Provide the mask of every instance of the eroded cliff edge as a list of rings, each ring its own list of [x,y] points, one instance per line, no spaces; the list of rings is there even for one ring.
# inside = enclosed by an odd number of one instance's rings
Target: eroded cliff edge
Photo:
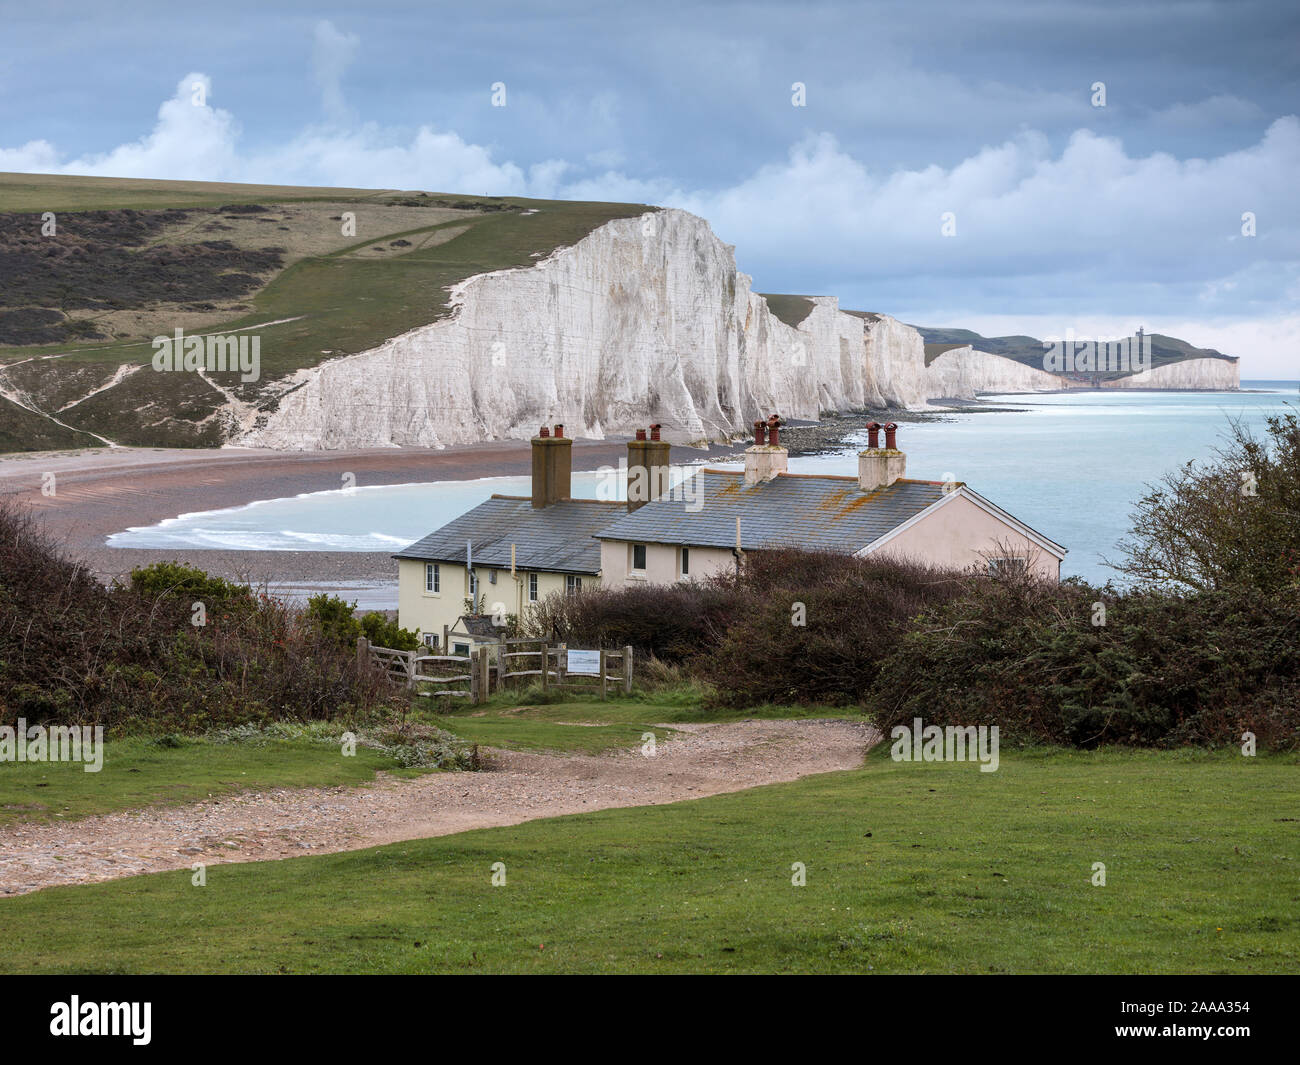
[[[798,329],[779,320],[736,265],[733,247],[718,240],[704,219],[677,209],[607,223],[574,245],[558,250],[532,268],[475,275],[454,288],[451,317],[392,338],[374,349],[300,371],[289,380],[274,412],[249,419],[233,444],[279,448],[439,446],[532,435],[541,423],[563,422],[573,436],[624,434],[653,421],[663,423],[668,438],[683,442],[725,439],[745,431],[753,420],[778,410],[784,417],[814,419],[822,410],[869,406],[920,407],[933,392],[928,383],[922,341],[917,331],[887,316],[843,312],[834,297],[817,297]]]
[[[528,268],[478,274],[452,288],[450,317],[403,333],[368,351],[328,361],[272,386],[281,391],[271,412],[231,411],[239,425],[230,442],[238,445],[286,449],[441,446],[532,436],[540,424],[564,423],[570,435],[599,438],[659,422],[670,440],[685,443],[724,440],[744,433],[754,420],[775,411],[788,418],[816,419],[822,411],[878,407],[920,408],[932,397],[973,397],[982,392],[1044,391],[1076,386],[1060,377],[968,347],[946,352],[927,367],[920,332],[884,314],[841,310],[835,297],[809,297],[805,316],[793,325],[781,320],[736,265],[733,247],[717,239],[705,219],[671,208],[607,223]],[[1236,389],[1236,362],[1193,361],[1130,378],[1118,387]]]

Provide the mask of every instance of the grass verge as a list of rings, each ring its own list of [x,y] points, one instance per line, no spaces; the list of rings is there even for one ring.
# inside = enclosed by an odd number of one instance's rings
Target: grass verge
[[[338,742],[323,742],[323,735],[305,735],[295,738],[255,737],[234,742],[222,742],[208,737],[127,738],[105,741],[103,765],[99,772],[86,772],[80,762],[0,763],[0,826],[22,821],[68,820],[146,806],[183,804],[233,792],[285,787],[318,787],[369,783],[380,770],[405,774],[421,771],[405,768],[393,752],[358,745],[354,756],[343,757]],[[344,730],[341,725],[332,730],[336,736]]]
[[[1296,757],[1188,752],[1005,752],[998,773],[980,773],[973,764],[893,763],[880,747],[862,769],[674,805],[606,811],[335,855],[209,868],[206,888],[192,887],[188,870],[74,888],[58,888],[0,902],[7,944],[0,972],[889,972],[1178,973],[1295,971],[1300,964],[1300,821],[1295,820]],[[505,863],[507,883],[494,888],[490,878],[494,862]],[[795,862],[806,865],[807,886],[791,885]],[[1091,885],[1096,862],[1106,864],[1106,887]]]

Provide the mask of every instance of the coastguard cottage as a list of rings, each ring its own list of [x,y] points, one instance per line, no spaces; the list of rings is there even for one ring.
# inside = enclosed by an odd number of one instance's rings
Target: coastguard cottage
[[[475,618],[518,616],[552,592],[575,594],[587,588],[698,580],[738,570],[749,552],[788,546],[857,555],[889,555],[957,569],[996,573],[1018,571],[1056,582],[1066,549],[961,483],[906,478],[906,454],[897,447],[897,425],[868,424],[868,447],[859,453],[857,476],[790,474],[787,449],[780,444],[780,418],[754,422],[754,443],[744,452],[744,471],[705,469],[695,472],[689,491],[669,491],[669,446],[655,425],[629,442],[627,502],[571,499],[571,442],[560,424],[532,439],[532,496],[495,496],[395,555],[399,565],[399,623],[437,646],[455,628],[459,640],[473,639]]]

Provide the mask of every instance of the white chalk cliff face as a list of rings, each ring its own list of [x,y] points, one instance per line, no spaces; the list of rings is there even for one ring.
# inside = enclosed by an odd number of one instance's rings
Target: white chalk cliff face
[[[1040,392],[1089,387],[1078,382],[1001,356],[975,350],[970,346],[948,350],[935,358],[926,370],[930,397],[971,399],[981,393]],[[1227,360],[1201,358],[1165,365],[1117,379],[1103,382],[1101,387],[1108,389],[1195,390],[1227,391],[1239,389],[1239,363]]]
[[[454,288],[451,317],[393,338],[373,350],[325,362],[288,380],[277,410],[231,442],[241,445],[296,449],[450,445],[494,439],[531,437],[542,424],[561,422],[572,436],[627,434],[653,421],[664,424],[666,438],[682,443],[725,439],[747,431],[753,420],[775,412],[787,418],[814,419],[823,411],[868,406],[919,407],[932,392],[927,384],[922,341],[918,332],[889,317],[841,312],[834,297],[819,297],[797,330],[778,319],[736,266],[732,247],[719,241],[704,220],[678,209],[609,222],[530,268],[476,275]]]
[[[891,406],[918,409],[931,397],[972,397],[980,392],[1032,391],[1069,387],[1064,380],[1010,360],[965,348],[943,354],[927,369],[919,332],[886,315],[841,311],[834,297],[812,297],[813,308],[796,328],[781,322],[736,266],[733,247],[718,240],[705,220],[681,210],[665,210],[603,224],[574,246],[560,249],[532,267],[475,275],[453,288],[450,317],[392,338],[375,349],[321,363],[278,383],[278,408],[267,415],[233,407],[229,413],[240,426],[230,443],[281,449],[319,449],[404,446],[439,447],[496,439],[532,437],[542,424],[563,423],[570,436],[600,438],[661,422],[666,439],[685,444],[724,440],[747,432],[753,421],[775,412],[789,419],[816,419],[822,411]],[[1215,362],[1211,374],[1171,367],[1151,372],[1148,387],[1233,388],[1237,364]]]
[[[936,357],[926,370],[932,394],[937,397],[972,399],[981,393],[1054,391],[1073,386],[1066,379],[1001,356],[976,350],[969,346],[948,350]]]
[[[1199,358],[1164,365],[1105,384],[1103,387],[1133,389],[1209,390],[1213,391],[1236,390],[1240,388],[1240,366],[1238,362],[1219,359]]]

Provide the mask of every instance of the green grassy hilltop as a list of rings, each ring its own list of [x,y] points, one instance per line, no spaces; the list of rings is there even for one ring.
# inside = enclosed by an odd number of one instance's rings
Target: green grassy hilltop
[[[0,174],[0,451],[95,445],[97,436],[138,446],[216,446],[224,428],[215,414],[226,398],[197,374],[135,373],[150,362],[154,335],[257,331],[261,339],[262,381],[241,385],[236,374],[212,374],[213,381],[247,401],[260,402],[269,383],[328,358],[359,352],[446,315],[449,287],[475,274],[530,265],[611,220],[643,214],[645,205],[554,201],[369,190]]]

